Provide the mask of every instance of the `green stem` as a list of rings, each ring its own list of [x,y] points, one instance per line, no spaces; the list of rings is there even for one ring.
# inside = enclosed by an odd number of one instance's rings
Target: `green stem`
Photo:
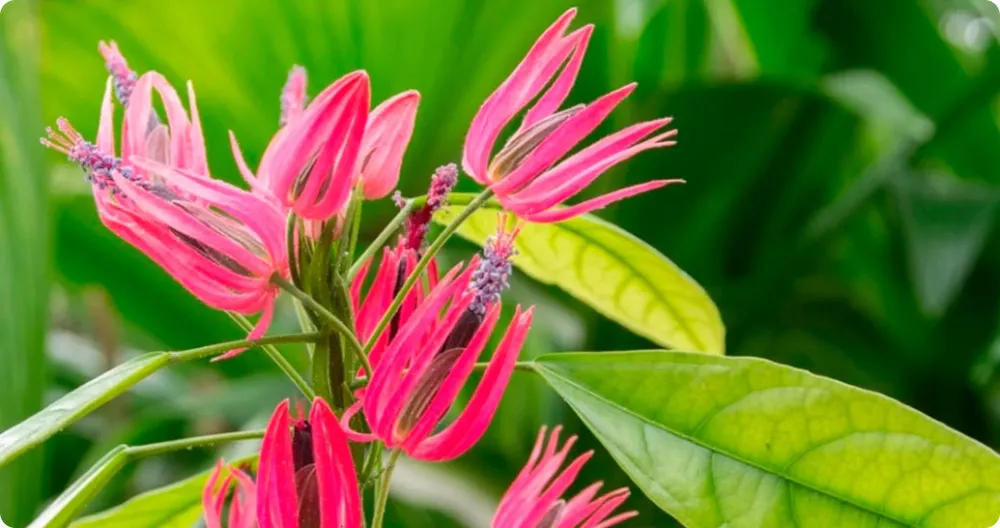
[[[132,459],[151,456],[198,447],[207,447],[222,443],[263,438],[265,430],[252,430],[194,437],[177,440],[155,443],[132,447],[128,447],[126,451]]]
[[[269,336],[253,339],[246,339],[215,344],[188,350],[169,353],[172,363],[205,358],[237,348],[247,348],[282,343],[296,343],[315,340],[321,337],[321,333],[302,333],[286,335]]]
[[[415,209],[418,201],[412,199],[407,201],[403,208],[398,213],[386,226],[375,239],[356,260],[349,270],[345,281],[351,283],[361,268],[385,243]]]
[[[399,449],[394,449],[389,456],[389,461],[383,473],[382,480],[377,490],[375,507],[372,528],[381,528],[383,521],[389,494],[389,487],[393,471],[398,458],[401,452]]]
[[[274,275],[271,279],[274,283],[284,289],[293,296],[299,300],[306,306],[322,317],[329,323],[341,334],[354,350],[359,361],[363,365],[366,375],[372,372],[371,366],[364,348],[360,343],[352,330],[339,318],[306,293],[301,290],[280,276]]]
[[[348,245],[346,249],[343,253],[343,263],[340,268],[341,273],[347,273],[349,269],[348,263],[352,257],[356,248],[359,235],[362,213],[363,202],[360,184],[354,194],[355,198],[350,210],[351,220]]]
[[[401,287],[392,302],[374,330],[365,346],[364,352],[366,356],[400,307],[409,292],[420,279],[423,272],[450,237],[466,219],[488,201],[493,194],[492,190],[486,189],[478,195],[449,223],[428,248],[407,279]]]
[[[309,384],[288,360],[282,355],[280,351],[269,342],[261,346],[262,349],[268,356],[296,386],[305,397],[311,401],[316,398],[316,393]],[[249,332],[254,326],[244,315],[230,312],[229,315],[240,327]],[[323,334],[317,333],[305,333],[299,335],[306,336],[315,336],[311,339],[303,339],[302,342],[313,343]],[[289,341],[278,341],[281,342],[291,342]]]

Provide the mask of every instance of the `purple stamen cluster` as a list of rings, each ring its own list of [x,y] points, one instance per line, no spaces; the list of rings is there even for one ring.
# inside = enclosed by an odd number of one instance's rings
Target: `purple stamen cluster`
[[[118,50],[117,46],[113,42],[111,46],[102,46],[101,51],[105,59],[105,64],[106,68],[111,75],[116,97],[122,106],[126,107],[134,89],[138,76],[134,71],[129,68],[124,58]]]
[[[132,167],[123,164],[121,159],[103,152],[94,144],[85,140],[68,122],[64,117],[57,120],[58,132],[50,127],[46,128],[47,138],[42,138],[41,143],[46,146],[66,154],[69,160],[79,165],[85,173],[85,179],[100,190],[110,190],[113,196],[121,192],[114,182],[111,172],[117,172],[123,177],[145,187],[145,182],[140,181]]]
[[[410,215],[406,222],[405,229],[406,247],[417,251],[422,249],[432,217],[439,209],[447,204],[448,196],[458,181],[458,167],[453,163],[437,168],[431,178],[431,183],[429,188],[425,205]],[[404,207],[406,202],[398,192],[392,197],[398,207]]]
[[[474,271],[468,288],[476,292],[474,299],[468,310],[483,317],[490,305],[499,301],[503,291],[509,287],[509,281],[512,271],[511,258],[517,253],[512,244],[518,232],[505,233],[501,228],[497,235],[488,238],[483,251],[483,258],[480,262],[478,268]]]

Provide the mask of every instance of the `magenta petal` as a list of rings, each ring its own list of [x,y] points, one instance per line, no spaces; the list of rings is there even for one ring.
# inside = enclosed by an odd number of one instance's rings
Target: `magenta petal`
[[[257,486],[257,513],[259,528],[298,528],[298,502],[294,476],[289,415],[289,400],[284,400],[277,407],[267,427],[261,448]]]
[[[227,494],[230,481],[228,476],[219,487],[219,482],[223,475],[228,472],[222,459],[217,462],[214,470],[207,481],[203,489],[202,496],[202,503],[204,511],[204,519],[207,528],[221,528],[221,522],[222,510],[225,498]]]
[[[413,132],[420,95],[414,89],[400,94],[380,104],[371,114],[369,118],[361,151],[362,165],[360,178],[363,186],[364,197],[369,200],[381,198],[387,195],[395,188],[399,178],[403,157]]]
[[[635,83],[625,86],[601,97],[575,114],[564,122],[538,145],[515,170],[492,186],[498,194],[516,191],[528,183],[563,157],[602,123],[618,104],[631,94],[635,87]]]
[[[552,209],[539,213],[533,213],[522,215],[527,220],[538,223],[554,223],[585,214],[626,198],[665,186],[672,183],[683,183],[683,180],[657,180],[621,189],[584,202],[560,209]]]
[[[355,469],[347,438],[336,417],[324,400],[316,398],[313,403],[310,419],[312,425],[314,454],[319,493],[321,516],[321,526],[325,528],[361,528],[363,523],[359,486],[356,478]]]
[[[576,9],[569,9],[555,22],[545,30],[510,76],[489,96],[475,116],[470,126],[463,150],[462,168],[479,183],[485,185],[489,183],[487,172],[488,161],[498,136],[505,125],[541,91],[566,57],[573,49],[572,45],[567,46],[563,35],[576,15]]]
[[[101,151],[110,154],[115,154],[114,107],[112,100],[112,80],[110,76],[106,82],[105,92],[103,96],[96,144]]]
[[[519,307],[514,319],[500,343],[478,386],[463,411],[456,420],[441,432],[430,437],[409,454],[415,458],[430,460],[449,460],[463,454],[475,444],[486,430],[498,406],[514,368],[518,355],[530,328],[534,309],[530,308],[521,315]]]

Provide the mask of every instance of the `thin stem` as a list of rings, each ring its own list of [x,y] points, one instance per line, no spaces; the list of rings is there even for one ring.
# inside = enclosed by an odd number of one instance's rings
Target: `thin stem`
[[[264,344],[260,347],[268,356],[296,386],[305,397],[310,401],[314,400],[316,396],[315,391],[295,368],[281,353],[277,348],[270,344]],[[230,312],[229,315],[240,327],[249,332],[254,326],[244,315]],[[299,335],[306,336],[315,336],[311,339],[302,341],[313,345],[317,339],[323,335],[319,333],[305,333]]]
[[[306,306],[321,316],[329,323],[340,333],[356,352],[356,355],[363,366],[366,374],[370,374],[372,370],[371,366],[364,348],[358,340],[353,331],[351,331],[343,321],[319,303],[309,295],[301,290],[297,287],[278,275],[274,275],[271,279],[274,283],[284,289],[293,296],[299,300]]]
[[[172,363],[199,359],[208,357],[237,348],[249,348],[279,343],[297,343],[316,340],[321,337],[321,333],[302,333],[274,336],[267,336],[254,339],[247,339],[225,342],[187,350],[170,353],[170,358]]]
[[[401,451],[397,448],[390,453],[388,463],[383,473],[382,480],[377,490],[375,507],[372,528],[381,528],[383,521],[389,494],[389,486],[394,468]]]
[[[252,430],[194,437],[137,446],[129,446],[126,451],[131,458],[137,458],[151,456],[198,447],[206,447],[218,444],[237,441],[258,439],[264,436],[265,430]]]
[[[349,239],[348,245],[346,249],[343,253],[343,263],[340,267],[341,273],[346,273],[350,270],[346,263],[352,258],[357,245],[360,229],[362,214],[362,207],[364,203],[362,196],[360,183],[354,194],[354,201],[349,212],[352,218],[350,226]]]
[[[492,190],[487,188],[473,199],[444,229],[427,249],[424,254],[400,289],[373,332],[364,349],[366,356],[381,334],[386,328],[402,304],[408,293],[420,279],[423,272],[450,237],[466,219],[488,201],[493,194]]]
[[[398,213],[386,226],[373,241],[356,260],[349,270],[346,278],[346,282],[351,283],[361,268],[385,243],[415,209],[419,200],[412,199],[407,201],[403,208]]]

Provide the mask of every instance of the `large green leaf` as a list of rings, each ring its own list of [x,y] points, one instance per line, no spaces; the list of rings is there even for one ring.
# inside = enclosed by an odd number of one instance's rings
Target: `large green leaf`
[[[33,416],[0,434],[0,466],[47,439],[109,401],[170,362],[172,354],[163,352],[153,352],[124,363],[81,386],[58,400]]]
[[[17,423],[40,407],[46,379],[44,340],[48,312],[49,260],[49,223],[44,161],[36,138],[40,129],[41,119],[38,95],[38,50],[39,28],[34,18],[38,2],[23,0],[5,7],[0,18],[0,199],[0,403],[0,430]],[[0,511],[12,525],[22,526],[34,514],[41,497],[41,482],[36,477],[43,466],[42,453],[36,453],[0,472]]]
[[[724,353],[724,327],[717,308],[702,288],[683,271],[652,247],[617,227],[589,214],[556,224],[524,224],[516,241],[517,256],[513,260],[513,264],[530,276],[544,283],[556,285],[615,321],[660,345],[718,354]],[[458,230],[458,235],[480,245],[497,230],[498,205],[490,204],[474,213]],[[449,207],[443,208],[434,219],[444,224],[471,199],[471,195],[457,194],[451,197]]]
[[[989,527],[1000,515],[1000,458],[990,449],[887,397],[764,360],[664,351],[577,353],[544,356],[536,360],[537,371],[572,407],[638,485],[654,502],[690,528],[847,527]]]

